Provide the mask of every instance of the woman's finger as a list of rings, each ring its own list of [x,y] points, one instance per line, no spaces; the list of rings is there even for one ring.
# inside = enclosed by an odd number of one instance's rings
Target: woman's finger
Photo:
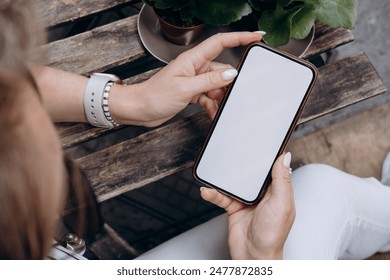
[[[281,200],[286,201],[291,201],[292,188],[291,183],[291,171],[290,167],[291,159],[291,153],[287,152],[289,153],[285,153],[278,158],[275,163],[272,170],[272,195]]]
[[[214,119],[218,110],[218,106],[215,100],[210,98],[205,94],[201,94],[198,100],[198,103],[205,109],[209,116],[212,120]]]
[[[277,205],[279,212],[293,220],[295,216],[295,205],[292,186],[291,183],[291,168],[290,170],[291,154],[287,153],[280,156],[275,163],[272,170],[271,194],[269,199],[270,203],[272,201],[273,205]]]
[[[229,69],[229,68],[233,69],[234,67],[232,65],[218,62],[217,61],[213,61],[209,64],[208,71],[213,71],[223,69]]]
[[[208,97],[215,100],[219,102],[223,102],[222,101],[226,93],[226,87],[225,87],[210,91],[207,94]]]
[[[225,69],[220,69],[207,72],[195,76],[187,77],[183,77],[183,84],[185,84],[188,89],[185,94],[188,94],[190,98],[192,98],[197,95],[201,92],[207,92],[225,87],[231,83],[238,73],[236,69],[232,68]]]
[[[214,189],[203,187],[202,186],[200,190],[201,192],[201,197],[205,200],[212,203],[221,208],[225,209],[228,215],[229,215],[233,214],[239,211],[245,207],[245,205],[238,201],[221,193]]]
[[[243,45],[247,45],[253,42],[260,41],[263,34],[260,32],[231,32],[229,33],[221,33],[214,35],[190,50],[182,54],[182,58],[190,61],[193,65],[195,69],[199,69],[207,63],[214,60],[224,49],[229,48],[235,47]]]

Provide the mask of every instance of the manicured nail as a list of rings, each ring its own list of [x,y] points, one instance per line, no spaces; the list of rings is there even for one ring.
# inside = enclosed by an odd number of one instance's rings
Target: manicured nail
[[[238,71],[235,69],[230,69],[228,70],[227,70],[223,72],[222,73],[222,79],[226,81],[231,80],[237,76],[238,75]]]
[[[255,31],[253,32],[259,34],[263,36],[267,34],[266,33],[265,31]]]
[[[283,164],[285,167],[290,169],[291,159],[291,153],[289,152],[287,152],[284,157],[283,162]]]

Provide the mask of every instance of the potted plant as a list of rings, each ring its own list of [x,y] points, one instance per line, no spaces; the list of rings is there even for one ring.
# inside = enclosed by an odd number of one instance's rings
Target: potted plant
[[[147,4],[153,7],[157,15],[161,15],[161,30],[164,36],[169,40],[179,44],[189,44],[188,39],[189,35],[178,35],[182,38],[177,41],[171,35],[170,31],[166,31],[166,24],[170,27],[176,26],[183,31],[191,30],[193,26],[208,24],[216,26],[227,25],[238,21],[247,16],[255,18],[255,28],[262,30],[267,32],[264,39],[268,44],[275,47],[287,44],[290,39],[304,39],[310,32],[313,27],[316,20],[335,28],[342,27],[350,29],[354,26],[357,16],[357,12],[358,0],[186,0],[142,0]],[[174,30],[173,35],[179,33]],[[252,30],[252,25],[247,30]],[[197,34],[200,32],[189,31]]]
[[[166,39],[176,44],[183,45],[187,45],[194,41],[200,33],[205,24],[218,25],[226,25],[239,20],[243,17],[251,13],[252,9],[247,0],[186,0],[144,0],[142,1],[154,8],[154,10],[159,19],[162,33]]]
[[[258,28],[267,32],[264,39],[267,43],[273,46],[279,46],[287,44],[290,39],[303,39],[308,35],[316,20],[335,28],[342,27],[349,29],[353,28],[357,18],[357,12],[358,0],[248,0],[253,10],[258,19]]]

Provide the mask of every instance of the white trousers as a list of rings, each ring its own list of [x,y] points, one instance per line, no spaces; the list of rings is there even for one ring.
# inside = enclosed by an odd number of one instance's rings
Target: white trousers
[[[359,178],[323,164],[310,164],[296,170],[292,176],[292,181],[296,206],[296,218],[285,245],[284,254],[284,259],[364,259],[378,252],[385,252],[390,251],[390,187],[383,185],[374,178]],[[141,255],[138,259],[229,259],[230,255],[227,243],[227,215],[221,215],[176,237]]]

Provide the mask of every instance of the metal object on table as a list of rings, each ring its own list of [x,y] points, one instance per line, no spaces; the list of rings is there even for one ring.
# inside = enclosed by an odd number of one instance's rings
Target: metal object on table
[[[86,249],[86,244],[85,240],[77,236],[76,234],[72,233],[68,233],[63,237],[62,241],[65,247],[70,250],[78,254],[82,255],[85,253]]]

